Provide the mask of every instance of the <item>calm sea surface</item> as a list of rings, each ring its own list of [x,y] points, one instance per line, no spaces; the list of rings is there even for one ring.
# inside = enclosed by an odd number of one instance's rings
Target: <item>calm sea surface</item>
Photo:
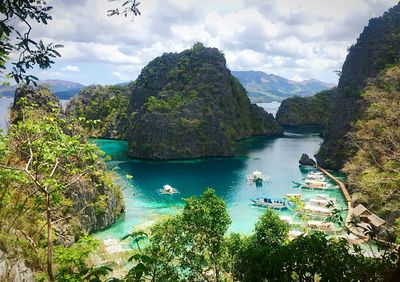
[[[301,190],[294,188],[292,181],[300,182],[307,172],[299,170],[298,161],[302,153],[313,155],[318,149],[322,140],[317,134],[300,134],[286,133],[285,136],[277,138],[259,137],[244,140],[238,143],[235,156],[230,158],[208,158],[184,161],[141,161],[127,158],[127,143],[123,141],[103,140],[93,140],[97,145],[112,158],[107,164],[115,169],[120,178],[121,186],[127,186],[124,190],[126,209],[126,214],[111,227],[96,234],[99,239],[119,238],[137,227],[145,226],[164,216],[176,213],[183,207],[184,203],[182,199],[194,195],[199,195],[208,187],[214,188],[217,194],[226,201],[232,222],[229,230],[246,234],[251,233],[259,217],[263,213],[264,209],[251,206],[251,198],[262,196],[283,198],[287,193],[301,193],[306,199],[319,192],[313,192]],[[272,182],[263,184],[260,188],[247,183],[246,176],[255,170],[259,170],[271,177]],[[156,190],[160,188],[167,183],[182,192],[173,196],[159,195]],[[345,205],[339,190],[333,190],[328,193],[338,198],[340,207]],[[294,215],[289,211],[281,211],[280,215]],[[127,183],[126,178],[127,174],[133,175],[133,179]]]

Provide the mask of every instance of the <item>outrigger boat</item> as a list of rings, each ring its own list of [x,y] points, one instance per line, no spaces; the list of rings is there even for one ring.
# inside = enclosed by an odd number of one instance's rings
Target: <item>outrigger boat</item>
[[[247,180],[250,182],[261,183],[265,182],[269,182],[271,181],[269,176],[265,175],[264,175],[259,171],[253,171],[252,174],[247,176]]]
[[[304,210],[306,214],[321,216],[328,216],[332,214],[333,208],[330,208],[318,206],[306,204],[304,207]]]
[[[179,193],[179,191],[168,184],[163,186],[163,189],[158,189],[157,191],[161,194],[167,195],[171,195]]]
[[[320,221],[307,221],[305,225],[305,226],[313,231],[317,231],[327,233],[331,233],[335,234],[339,233],[343,231],[343,228],[339,227],[335,227],[335,226],[332,222]]]
[[[289,207],[289,203],[286,201],[282,199],[273,199],[261,197],[259,197],[255,199],[251,199],[251,202],[252,200],[254,206],[265,208],[277,209],[279,210],[288,209]]]
[[[302,183],[294,181],[291,182],[296,185],[293,187],[298,187],[302,185]]]
[[[317,206],[321,206],[325,207],[329,204],[333,204],[333,208],[336,204],[337,199],[334,197],[329,197],[329,195],[323,194],[318,194],[314,197],[309,199],[308,202],[309,204]]]
[[[324,189],[329,189],[329,186],[327,182],[321,181],[309,180],[305,180],[303,184],[300,187],[300,188],[305,189],[313,189],[311,190],[317,189],[326,190]]]
[[[325,176],[320,172],[315,172],[313,171],[309,173],[308,174],[305,178],[305,180],[318,181],[325,181]]]

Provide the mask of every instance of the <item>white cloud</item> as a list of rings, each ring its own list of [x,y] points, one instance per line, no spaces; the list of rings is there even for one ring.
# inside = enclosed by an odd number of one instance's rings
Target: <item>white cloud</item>
[[[390,7],[397,4],[397,0],[302,0],[223,0],[208,2],[197,0],[150,0],[142,1],[140,8],[142,15],[132,21],[123,17],[106,17],[106,11],[118,3],[105,0],[48,0],[49,5],[54,6],[53,19],[46,27],[34,25],[33,36],[65,45],[61,50],[62,57],[56,61],[67,65],[64,71],[74,71],[76,64],[83,62],[88,63],[110,64],[116,79],[124,81],[134,79],[150,60],[166,52],[180,52],[199,40],[208,46],[220,48],[226,55],[228,66],[233,70],[258,70],[298,79],[315,78],[329,82],[338,81],[333,71],[340,68],[345,59],[348,47],[353,44],[370,18],[381,14]]]
[[[78,66],[71,65],[67,65],[67,66],[61,69],[62,71],[71,72],[79,72],[80,70]]]

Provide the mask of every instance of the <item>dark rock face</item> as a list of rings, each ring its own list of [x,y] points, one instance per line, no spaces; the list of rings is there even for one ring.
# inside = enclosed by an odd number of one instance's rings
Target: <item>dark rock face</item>
[[[262,135],[281,134],[282,130],[271,114],[267,114],[263,109],[251,104],[244,89],[237,79],[233,77],[227,68],[224,56],[216,48],[206,48],[201,45],[197,44],[191,49],[178,54],[165,54],[149,63],[143,70],[133,86],[129,109],[132,127],[129,133],[129,153],[131,157],[153,159],[174,159],[193,158],[207,156],[232,156],[234,148],[234,141],[254,135]]]
[[[14,100],[12,107],[11,106],[12,114],[10,120],[13,123],[18,121],[22,119],[20,108],[21,110],[20,103],[25,103],[21,100],[23,99],[27,102],[47,111],[51,111],[53,108],[57,108],[61,109],[61,104],[59,99],[55,96],[46,88],[40,87],[37,89],[31,86],[24,85],[16,89],[15,93]]]
[[[326,126],[331,110],[333,97],[336,89],[324,91],[319,93],[314,96],[308,97],[299,97],[297,96],[285,99],[281,104],[276,115],[276,120],[282,125],[288,126],[307,125],[313,125]]]
[[[316,164],[317,163],[306,154],[302,154],[301,159],[300,157],[299,163],[300,165],[315,166]]]
[[[374,77],[387,66],[399,62],[400,54],[400,36],[398,36],[400,28],[400,3],[387,12],[381,17],[371,19],[358,39],[356,44],[352,46],[344,64],[338,86],[338,91],[333,103],[333,109],[329,121],[328,129],[324,137],[324,141],[316,157],[319,164],[325,167],[335,169],[341,169],[346,161],[355,154],[346,135],[351,129],[351,124],[363,115],[363,104],[360,90],[366,85],[368,78]]]

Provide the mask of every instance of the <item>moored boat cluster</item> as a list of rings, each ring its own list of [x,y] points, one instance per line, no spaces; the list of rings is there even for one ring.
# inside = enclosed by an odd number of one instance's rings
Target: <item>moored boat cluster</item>
[[[292,228],[291,234],[296,237],[303,232],[297,229],[305,230],[318,231],[335,234],[343,230],[342,228],[329,221],[329,220],[336,208],[338,210],[337,198],[327,194],[321,193],[306,197],[303,194],[297,193],[286,194],[285,199],[264,197],[258,197],[252,200],[252,206],[264,208],[270,208],[276,210],[283,211],[288,210],[291,215],[280,215],[281,219],[289,224]],[[302,183],[293,182],[297,184],[292,188],[310,191],[306,193],[316,190],[322,190],[324,191],[338,189],[338,187],[331,184],[322,172],[316,170],[312,170],[307,174]]]

